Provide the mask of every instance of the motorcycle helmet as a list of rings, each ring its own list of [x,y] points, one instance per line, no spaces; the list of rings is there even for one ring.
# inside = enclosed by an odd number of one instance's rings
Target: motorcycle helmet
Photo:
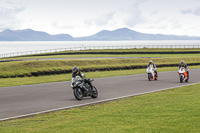
[[[73,74],[77,74],[75,73],[79,72],[79,68],[77,67],[73,67],[72,72]]]
[[[184,61],[183,59],[181,62],[182,67],[183,66],[185,62]]]
[[[151,64],[152,66],[153,61],[151,60],[150,59],[149,64]]]

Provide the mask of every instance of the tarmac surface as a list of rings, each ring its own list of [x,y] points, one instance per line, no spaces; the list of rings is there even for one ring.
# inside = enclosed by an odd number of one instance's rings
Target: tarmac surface
[[[0,62],[5,62],[20,61],[28,61],[43,60],[59,60],[74,59],[122,59],[137,58],[159,58],[157,57],[70,57],[68,58],[41,58],[27,59],[12,59],[4,60],[0,60]]]
[[[180,83],[178,75],[176,71],[166,72],[161,72],[160,74],[158,70],[158,81],[148,81],[147,74],[140,74],[136,75],[122,76],[106,78],[98,78],[94,80],[93,84],[97,89],[99,93],[98,98],[94,99],[89,97],[85,98],[81,101],[77,101],[73,95],[73,91],[70,86],[70,81],[49,83],[39,84],[33,85],[29,85],[10,87],[6,87],[0,88],[0,121],[15,118],[23,117],[32,115],[40,113],[44,113],[53,111],[75,107],[113,100],[121,98],[139,95],[164,90],[170,89],[197,83],[200,83],[200,69],[190,69],[190,78],[188,83]]]

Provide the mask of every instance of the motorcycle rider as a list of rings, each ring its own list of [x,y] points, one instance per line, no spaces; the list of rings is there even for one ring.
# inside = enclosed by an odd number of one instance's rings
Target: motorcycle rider
[[[157,75],[155,77],[157,78],[158,77],[157,72],[155,68],[156,68],[156,65],[152,62],[154,61],[150,60],[148,65],[147,68],[149,67],[153,67],[154,69],[154,73]]]
[[[86,79],[84,74],[82,74],[84,73],[80,71],[78,67],[74,66],[76,67],[73,67],[72,72],[72,81],[71,86],[72,88],[74,84],[74,80],[76,76],[80,76],[82,79],[84,83],[88,82]],[[88,91],[89,91],[84,85],[83,88],[86,94]],[[89,84],[90,86],[90,83]]]
[[[180,69],[182,67],[184,67],[186,71],[187,72],[183,75],[187,78],[189,75],[189,70],[187,66],[187,65],[184,60],[181,60],[180,65],[179,63],[179,68],[178,69]]]

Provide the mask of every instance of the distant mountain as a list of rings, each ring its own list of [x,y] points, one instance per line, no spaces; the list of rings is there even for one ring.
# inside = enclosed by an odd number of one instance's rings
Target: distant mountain
[[[8,29],[1,32],[0,33],[0,41],[122,41],[129,40],[127,41],[134,40],[200,40],[200,37],[184,36],[171,35],[155,34],[150,34],[142,33],[131,30],[127,28],[120,28],[122,29],[112,30],[114,31],[104,30],[99,32],[93,35],[85,37],[80,37],[74,38],[68,34],[63,34],[51,35],[45,32],[37,31],[31,30],[33,29],[17,30],[13,31]]]
[[[123,28],[112,31],[104,30],[97,33],[93,35],[86,37],[75,38],[78,40],[89,41],[95,40],[98,41],[114,41],[131,40],[200,40],[200,37],[181,36],[171,35],[154,34],[150,34],[142,33],[131,30],[127,28]]]
[[[5,30],[1,32],[0,33],[0,40],[3,41],[72,41],[73,39],[73,37],[67,34],[61,34],[55,35],[51,35],[45,32],[37,31],[35,31],[31,29],[27,29],[23,30],[14,30],[16,31],[9,30]]]

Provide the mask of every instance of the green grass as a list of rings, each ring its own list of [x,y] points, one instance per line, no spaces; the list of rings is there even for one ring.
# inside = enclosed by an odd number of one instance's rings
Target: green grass
[[[53,58],[51,59],[56,58],[85,58],[98,57],[102,57],[100,58],[105,57],[154,57],[158,58],[171,57],[200,57],[200,54],[121,54],[123,55],[116,54],[118,55],[110,54],[80,54],[76,55],[58,55],[42,56],[37,56],[21,57],[5,58],[1,60],[11,60],[28,59],[34,59],[49,58]]]
[[[65,81],[70,81],[71,79],[71,74],[62,74],[60,75],[43,76],[37,77],[33,77],[15,78],[4,78],[0,79],[0,87],[18,86],[23,85],[37,84],[44,83],[58,82]],[[97,78],[108,77],[121,76],[128,75],[141,74],[146,73],[146,69],[137,69],[135,70],[126,70],[112,71],[94,72],[85,72],[86,78]],[[158,68],[157,70],[158,72],[171,71],[176,71],[177,69],[177,67],[167,67],[163,68]],[[200,66],[190,66],[189,69],[191,69],[200,68]]]
[[[57,53],[68,53],[83,52],[161,52],[159,51],[164,52],[177,52],[192,51],[200,51],[200,48],[141,48],[139,49],[134,48],[130,49],[103,49],[97,50],[99,49],[95,50],[88,50],[72,51],[56,52]]]
[[[149,49],[147,48],[144,48],[140,49],[113,49],[95,50],[88,50],[74,51],[70,51],[58,52],[42,54],[37,54],[37,56],[33,55],[22,56],[16,57],[4,58],[1,60],[14,59],[27,59],[44,58],[65,58],[82,57],[122,57],[120,56],[125,57],[173,57],[174,55],[167,54],[165,55],[159,54],[161,55],[156,55],[148,54],[150,55],[136,54],[132,54],[120,55],[102,54],[90,54],[84,55],[86,54],[78,55],[56,55],[56,54],[59,54],[68,53],[85,52],[83,53],[92,52],[126,52],[177,52],[194,51],[200,51],[200,49],[198,48],[185,48],[187,49],[181,48],[176,48],[172,49],[168,48],[153,48]],[[193,54],[189,56],[195,56],[195,57],[200,55],[200,54]],[[53,55],[46,56],[48,55],[46,54],[55,54]],[[179,57],[182,55],[178,55]],[[187,56],[187,55],[188,54],[184,55]],[[43,56],[38,56],[41,55]],[[177,56],[176,54],[175,56]]]
[[[49,71],[64,70],[71,70],[74,66],[78,66],[80,69],[91,68],[96,68],[115,67],[127,66],[136,65],[147,65],[150,59],[143,58],[141,59],[135,58],[137,59],[92,59],[66,60],[54,60],[48,61],[50,60],[28,61],[6,62],[0,64],[0,76],[8,76],[25,75],[29,76],[31,72]],[[200,57],[176,57],[172,58],[152,58],[156,65],[161,64],[176,64],[178,65],[181,60],[185,60],[187,64],[188,63],[200,63]]]
[[[38,55],[53,54],[68,53],[72,53],[83,52],[83,53],[87,52],[85,53],[90,52],[180,52],[195,51],[200,51],[200,48],[142,48],[138,49],[135,48],[131,49],[103,49],[97,50],[99,49],[95,50],[86,50],[72,51],[68,51],[56,52],[48,53],[40,54]]]
[[[164,91],[122,99],[114,101],[83,107],[54,112],[54,113],[41,114],[31,117],[0,122],[0,132],[4,133],[13,132],[25,132],[44,133],[57,132],[61,133],[72,132],[80,133],[84,132],[99,133],[118,133],[125,132],[129,133],[136,132],[144,132],[153,133],[157,132],[168,133],[200,133],[200,112],[199,114],[200,106],[200,84],[195,84],[197,85],[192,85]]]

